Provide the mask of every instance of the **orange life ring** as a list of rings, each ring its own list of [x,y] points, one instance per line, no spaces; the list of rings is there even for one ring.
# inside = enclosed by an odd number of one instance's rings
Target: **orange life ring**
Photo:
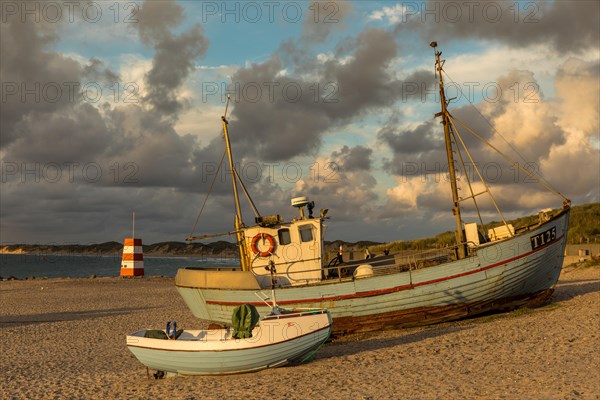
[[[253,237],[251,244],[251,248],[253,252],[261,257],[266,257],[270,256],[273,252],[275,248],[275,242],[274,238],[270,235],[265,233],[259,233]],[[262,238],[264,243],[265,238],[269,242],[269,246],[268,250],[262,252],[258,250],[257,241]]]

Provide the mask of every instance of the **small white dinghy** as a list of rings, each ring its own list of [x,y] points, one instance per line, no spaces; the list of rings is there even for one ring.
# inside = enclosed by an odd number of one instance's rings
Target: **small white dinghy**
[[[290,363],[301,363],[311,358],[320,346],[330,337],[332,320],[328,310],[312,310],[308,311],[274,314],[263,317],[252,330],[251,337],[236,339],[234,328],[177,331],[177,339],[169,338],[164,330],[142,330],[127,336],[127,345],[129,349],[142,364],[154,370],[185,375],[213,375],[243,373],[281,366]],[[158,332],[164,333],[164,339],[147,337]]]
[[[189,375],[212,375],[233,374],[249,372],[303,362],[311,358],[322,344],[329,338],[332,328],[332,319],[328,310],[316,309],[297,311],[289,311],[281,309],[277,306],[273,292],[271,313],[261,318],[253,305],[245,304],[235,309],[232,318],[232,327],[201,330],[178,330],[174,326],[171,333],[169,322],[166,330],[141,330],[127,336],[127,346],[137,359],[148,368],[158,371],[157,376],[174,374]]]

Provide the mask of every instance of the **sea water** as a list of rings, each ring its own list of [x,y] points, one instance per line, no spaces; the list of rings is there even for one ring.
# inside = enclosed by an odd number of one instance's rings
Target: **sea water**
[[[88,255],[16,254],[0,254],[0,277],[4,278],[13,277],[20,279],[33,277],[38,278],[75,278],[95,276],[100,277],[119,277],[121,265],[121,255],[104,256]],[[216,267],[239,266],[239,260],[230,258],[194,257],[154,257],[144,256],[144,276],[174,276],[179,268],[190,267]]]

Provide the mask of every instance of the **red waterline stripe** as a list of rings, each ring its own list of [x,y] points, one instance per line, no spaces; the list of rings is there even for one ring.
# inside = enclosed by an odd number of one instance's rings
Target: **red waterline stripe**
[[[558,242],[565,236],[563,235],[553,241],[521,255],[510,258],[491,265],[462,273],[450,276],[422,282],[414,284],[405,285],[384,289],[363,292],[359,292],[352,294],[323,298],[289,300],[277,301],[278,304],[285,305],[303,303],[310,303],[326,301],[332,301],[368,297],[396,292],[436,283],[453,279],[477,273],[497,267],[530,255],[548,247]],[[207,304],[231,306],[235,306],[243,304],[251,304],[257,306],[265,304],[261,302],[225,302],[213,300],[206,300]]]

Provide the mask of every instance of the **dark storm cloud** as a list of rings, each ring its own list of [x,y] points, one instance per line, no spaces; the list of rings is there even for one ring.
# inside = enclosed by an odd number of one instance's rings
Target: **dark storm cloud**
[[[145,1],[139,9],[136,16],[138,21],[137,25],[141,40],[146,44],[155,44],[171,37],[170,29],[179,25],[183,19],[183,8],[173,0],[164,0],[162,1]]]
[[[189,206],[196,196],[184,193],[186,188],[200,186],[193,166],[194,150],[199,146],[194,137],[177,134],[172,123],[181,107],[174,95],[192,70],[194,59],[203,54],[208,45],[198,25],[177,35],[170,33],[181,21],[181,7],[171,2],[146,2],[141,6],[138,26],[142,40],[156,49],[152,67],[147,76],[148,99],[136,98],[137,102],[130,104],[86,100],[82,95],[82,84],[91,83],[110,92],[121,78],[97,57],[83,63],[54,50],[53,45],[59,41],[60,23],[35,22],[31,19],[9,18],[0,25],[0,77],[3,97],[0,112],[1,148],[3,152],[2,167],[2,239],[31,242],[37,240],[99,241],[121,240],[132,210],[136,211],[139,219],[150,216],[146,224],[140,221],[140,228],[149,240],[159,240],[176,233],[179,240],[185,237],[178,227],[185,225],[185,231],[197,208]],[[56,237],[57,221],[61,221],[61,235]],[[63,94],[58,96],[50,90],[59,87]]]
[[[82,103],[70,109],[59,112],[49,113],[31,113],[18,124],[19,137],[11,147],[8,159],[32,161],[37,163],[70,162],[84,160],[96,160],[104,151],[112,139],[106,125],[105,121],[97,108],[87,103]]]
[[[0,25],[0,46],[2,53],[0,60],[0,81],[2,85],[2,95],[0,113],[1,148],[3,149],[12,142],[27,133],[19,125],[24,120],[38,114],[51,113],[68,108],[73,104],[69,95],[56,96],[58,100],[50,102],[42,98],[44,88],[54,95],[54,90],[69,91],[69,86],[64,85],[78,83],[81,72],[81,65],[71,58],[62,55],[48,50],[49,46],[55,42],[57,38],[55,24],[35,23],[28,20],[22,21],[18,18],[9,18]]]
[[[391,63],[397,56],[397,46],[393,34],[384,30],[368,29],[359,34],[353,41],[354,45],[345,47],[348,53],[319,64],[313,63],[311,67],[303,70],[306,74],[302,77],[280,73],[287,67],[281,59],[288,54],[275,54],[267,61],[238,70],[234,77],[236,95],[242,99],[235,104],[232,114],[231,130],[239,133],[241,140],[236,144],[242,155],[246,154],[270,161],[290,159],[295,156],[310,154],[318,150],[324,136],[329,129],[344,125],[372,110],[390,106],[399,99],[407,99],[421,95],[415,92],[404,93],[405,83],[410,82],[421,90],[433,81],[433,74],[419,70],[403,80],[397,79],[389,69]],[[256,97],[252,87],[262,90],[262,95]],[[286,49],[291,49],[296,44],[289,42]],[[340,62],[342,56],[346,56],[346,61]]]
[[[352,2],[336,0],[334,1],[329,0],[327,1],[319,1],[311,2],[305,15],[303,23],[303,31],[301,36],[301,40],[311,44],[325,41],[334,29],[340,29],[352,7]]]
[[[171,33],[170,28],[178,26],[182,19],[182,7],[172,1],[146,1],[140,9],[138,29],[141,38],[144,43],[154,46],[156,52],[153,61],[151,70],[146,74],[146,81],[148,85],[148,93],[144,99],[163,115],[174,118],[183,106],[176,96],[176,92],[193,69],[195,60],[204,54],[208,47],[208,41],[205,36],[200,25],[195,25],[189,30],[177,36]]]
[[[514,2],[490,0],[471,2],[448,2],[436,0],[429,0],[417,8],[413,2],[404,12],[396,28],[396,32],[418,32],[426,41],[456,39],[482,39],[509,44],[512,47],[524,47],[535,44],[550,44],[558,51],[579,51],[589,48],[597,48],[599,44],[600,4],[596,1],[540,1]]]
[[[409,175],[424,175],[431,173],[439,172],[439,167],[435,171],[434,166],[447,165],[444,147],[443,129],[437,118],[422,123],[412,129],[401,128],[402,116],[399,112],[394,112],[378,133],[377,139],[388,146],[392,151],[392,159],[383,159],[383,169],[389,173],[400,176]]]
[[[361,170],[371,171],[371,156],[373,152],[370,148],[360,145],[352,147],[344,146],[338,151],[334,151],[332,154],[332,158],[338,160],[340,170],[348,171]]]
[[[295,195],[308,196],[317,202],[319,207],[331,209],[330,215],[337,221],[348,221],[357,220],[368,221],[373,215],[379,197],[376,190],[377,181],[373,174],[371,160],[372,150],[361,145],[351,147],[344,145],[339,150],[335,150],[326,158],[318,158],[316,163],[311,166],[311,172],[306,178],[296,183],[294,191]]]
[[[90,82],[108,82],[109,84],[113,84],[120,81],[119,76],[108,68],[103,61],[94,57],[89,60],[89,64],[85,66],[82,71],[82,76]]]
[[[321,135],[333,122],[325,112],[327,105],[315,100],[309,82],[302,79],[293,79],[277,74],[284,68],[281,60],[273,55],[267,62],[240,69],[233,77],[238,93],[231,97],[241,96],[241,101],[235,104],[232,114],[230,129],[239,138],[233,145],[236,152],[241,158],[246,155],[255,156],[267,161],[288,159],[300,154],[308,154],[318,149],[321,143]],[[270,84],[273,89],[273,97],[266,91]],[[257,101],[253,101],[257,93],[261,93]]]
[[[353,58],[346,63],[340,63],[336,61],[326,62],[324,75],[326,80],[334,81],[339,85],[341,101],[344,105],[336,110],[341,117],[349,117],[371,106],[386,106],[391,105],[393,101],[400,96],[400,82],[395,79],[388,70],[390,63],[397,55],[397,45],[394,37],[389,31],[374,29],[367,29],[358,35],[354,44]]]
[[[175,97],[176,92],[193,68],[193,61],[204,52],[207,44],[199,27],[195,26],[177,36],[169,31],[181,21],[181,7],[171,2],[146,2],[140,10],[139,25],[140,35],[145,42],[153,43],[156,49],[153,66],[147,77],[148,98],[137,99],[135,104],[104,104],[105,97],[95,102],[82,96],[82,85],[89,83],[108,92],[114,91],[114,83],[121,79],[102,60],[92,57],[87,63],[83,64],[52,49],[52,45],[58,40],[59,24],[35,22],[31,19],[10,18],[1,24],[1,43],[0,72],[2,83],[2,106],[0,110],[4,161],[18,165],[20,169],[57,165],[64,167],[66,174],[69,167],[64,165],[93,163],[101,172],[101,178],[91,180],[79,179],[80,183],[94,183],[98,185],[123,185],[128,171],[116,171],[114,165],[135,165],[135,183],[141,186],[189,186],[193,175],[191,164],[193,148],[199,146],[192,137],[180,135],[175,131],[173,123],[181,106]],[[55,88],[61,91],[56,95]]]
[[[181,106],[174,95],[193,68],[193,61],[206,50],[207,43],[198,25],[176,37],[169,31],[181,21],[181,7],[171,2],[146,2],[140,9],[139,26],[140,36],[149,43],[153,43],[156,49],[152,68],[147,77],[148,98],[129,105],[111,105],[86,100],[81,91],[82,84],[91,82],[101,88],[119,81],[119,76],[108,68],[100,59],[93,57],[84,65],[53,50],[51,46],[58,38],[59,24],[36,22],[30,19],[11,18],[2,24],[0,68],[3,93],[1,112],[2,150],[8,148],[11,160],[41,162],[68,162],[85,160],[104,163],[106,168],[111,161],[125,157],[147,171],[148,185],[167,184],[169,173],[179,178],[190,159],[191,138],[177,135],[172,122],[162,121],[161,116],[173,120]],[[157,165],[165,166],[165,161],[172,161],[170,168],[155,170]],[[13,87],[18,91],[11,95]],[[61,91],[57,97],[55,88]]]
[[[434,121],[428,121],[421,124],[412,130],[401,130],[397,127],[400,123],[400,117],[395,113],[381,129],[378,134],[378,139],[388,144],[395,154],[420,154],[442,149],[444,145],[443,141],[443,137],[440,133],[440,125]]]
[[[176,37],[168,37],[156,44],[156,52],[151,70],[147,73],[146,78],[148,85],[148,95],[144,98],[159,112],[168,116],[174,116],[183,106],[176,96],[176,92],[193,69],[194,65],[193,61],[205,53],[207,46],[207,42],[199,25]]]
[[[191,184],[192,168],[190,164],[193,149],[197,146],[196,139],[190,135],[179,135],[168,119],[163,118],[160,114],[152,113],[134,105],[117,107],[107,112],[106,118],[111,122],[111,128],[113,132],[110,149],[105,152],[104,156],[107,164],[133,162],[137,167],[136,178],[141,186],[151,187],[155,186],[168,187],[186,187]],[[120,183],[108,176],[105,183],[113,185]]]
[[[296,72],[301,73],[309,72],[318,66],[318,62],[313,54],[314,46],[323,43],[330,37],[332,32],[342,30],[346,23],[345,21],[352,7],[352,3],[348,1],[333,0],[335,1],[316,1],[308,3],[304,16],[302,31],[299,39],[289,39],[281,43],[277,52],[284,62]]]

